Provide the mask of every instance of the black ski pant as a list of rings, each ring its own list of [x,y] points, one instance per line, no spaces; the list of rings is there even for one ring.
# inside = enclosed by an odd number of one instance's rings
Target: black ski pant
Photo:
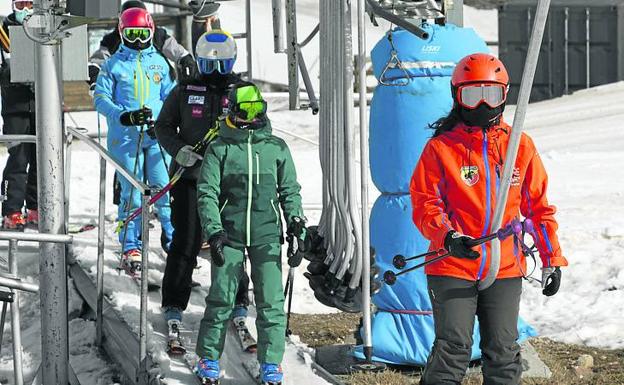
[[[191,179],[180,179],[170,191],[171,218],[174,229],[172,242],[168,253],[162,287],[162,307],[177,307],[185,311],[188,304],[192,287],[192,276],[194,269],[197,265],[197,259],[202,243],[202,236],[201,225],[197,209],[197,190],[196,181]],[[249,306],[248,296],[249,278],[247,274],[243,274],[239,284],[236,300],[236,306]]]
[[[436,337],[421,380],[421,385],[460,385],[470,362],[473,339],[475,314],[479,321],[481,341],[480,346],[482,353],[482,369],[485,385],[520,385],[522,371],[520,347],[516,341],[518,337],[517,325],[522,285],[521,278],[498,279],[488,288],[482,291],[478,291],[478,282],[443,276],[427,276],[428,285],[433,311]]]
[[[8,153],[9,154],[3,174],[1,190],[6,199],[2,204],[2,215],[5,216],[17,212],[21,212],[26,201],[26,208],[35,210],[37,207],[37,179],[36,148],[35,143],[24,143],[16,144],[9,146]],[[20,113],[3,115],[4,124],[3,129],[3,133],[7,135],[35,135],[35,113]]]

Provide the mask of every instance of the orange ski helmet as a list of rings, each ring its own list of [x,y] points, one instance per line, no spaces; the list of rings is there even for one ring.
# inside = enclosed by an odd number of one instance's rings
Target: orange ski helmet
[[[453,73],[451,81],[452,87],[452,93],[455,103],[466,109],[475,109],[483,103],[487,104],[491,108],[496,108],[503,105],[506,101],[509,84],[509,77],[504,65],[501,61],[492,55],[481,53],[469,55],[462,59],[457,65]]]
[[[489,54],[481,53],[476,53],[464,57],[457,65],[453,73],[451,83],[455,88],[465,84],[474,83],[494,83],[501,84],[505,86],[509,86],[509,78],[508,73],[503,63],[497,58]]]

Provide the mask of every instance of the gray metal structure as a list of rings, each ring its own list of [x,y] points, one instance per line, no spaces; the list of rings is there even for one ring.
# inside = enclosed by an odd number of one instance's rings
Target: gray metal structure
[[[624,3],[620,0],[594,0],[590,1],[574,0],[553,0],[546,27],[533,88],[531,94],[531,101],[548,99],[568,94],[578,90],[609,83],[624,80]],[[511,88],[508,101],[515,104],[518,98],[518,92],[532,26],[536,10],[537,0],[512,0],[499,7],[499,56],[507,66],[511,79]]]
[[[491,227],[493,231],[501,228],[513,172],[519,147],[527,109],[540,54],[540,47],[542,43],[551,0],[539,0],[536,12],[529,46],[521,82],[517,107],[514,114],[514,119],[504,163],[503,172],[496,198],[496,202]],[[497,278],[500,266],[501,241],[496,238],[491,242],[492,252],[487,274],[478,284],[479,290],[484,290],[491,286]]]

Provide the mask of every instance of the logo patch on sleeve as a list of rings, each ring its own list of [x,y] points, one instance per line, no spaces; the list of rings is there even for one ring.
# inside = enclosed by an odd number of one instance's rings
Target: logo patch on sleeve
[[[460,172],[461,178],[464,182],[465,184],[469,186],[474,186],[479,180],[478,166],[462,166]]]
[[[188,104],[203,105],[205,101],[205,97],[201,95],[189,95],[188,100]]]
[[[192,117],[196,118],[200,118],[203,117],[203,108],[198,106],[193,106],[192,109]]]
[[[196,91],[203,92],[207,91],[207,87],[205,86],[191,85],[187,85],[186,89],[189,91]]]

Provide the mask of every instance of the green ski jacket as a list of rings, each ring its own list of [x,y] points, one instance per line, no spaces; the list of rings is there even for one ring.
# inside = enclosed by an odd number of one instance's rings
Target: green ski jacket
[[[207,239],[224,229],[233,247],[257,246],[277,242],[283,242],[280,209],[284,214],[287,227],[294,216],[303,217],[300,190],[293,161],[287,145],[282,139],[272,135],[270,123],[267,119],[266,125],[254,130],[246,130],[234,128],[224,121],[220,122],[219,137],[210,144],[205,153],[198,183],[198,209],[203,231]]]

